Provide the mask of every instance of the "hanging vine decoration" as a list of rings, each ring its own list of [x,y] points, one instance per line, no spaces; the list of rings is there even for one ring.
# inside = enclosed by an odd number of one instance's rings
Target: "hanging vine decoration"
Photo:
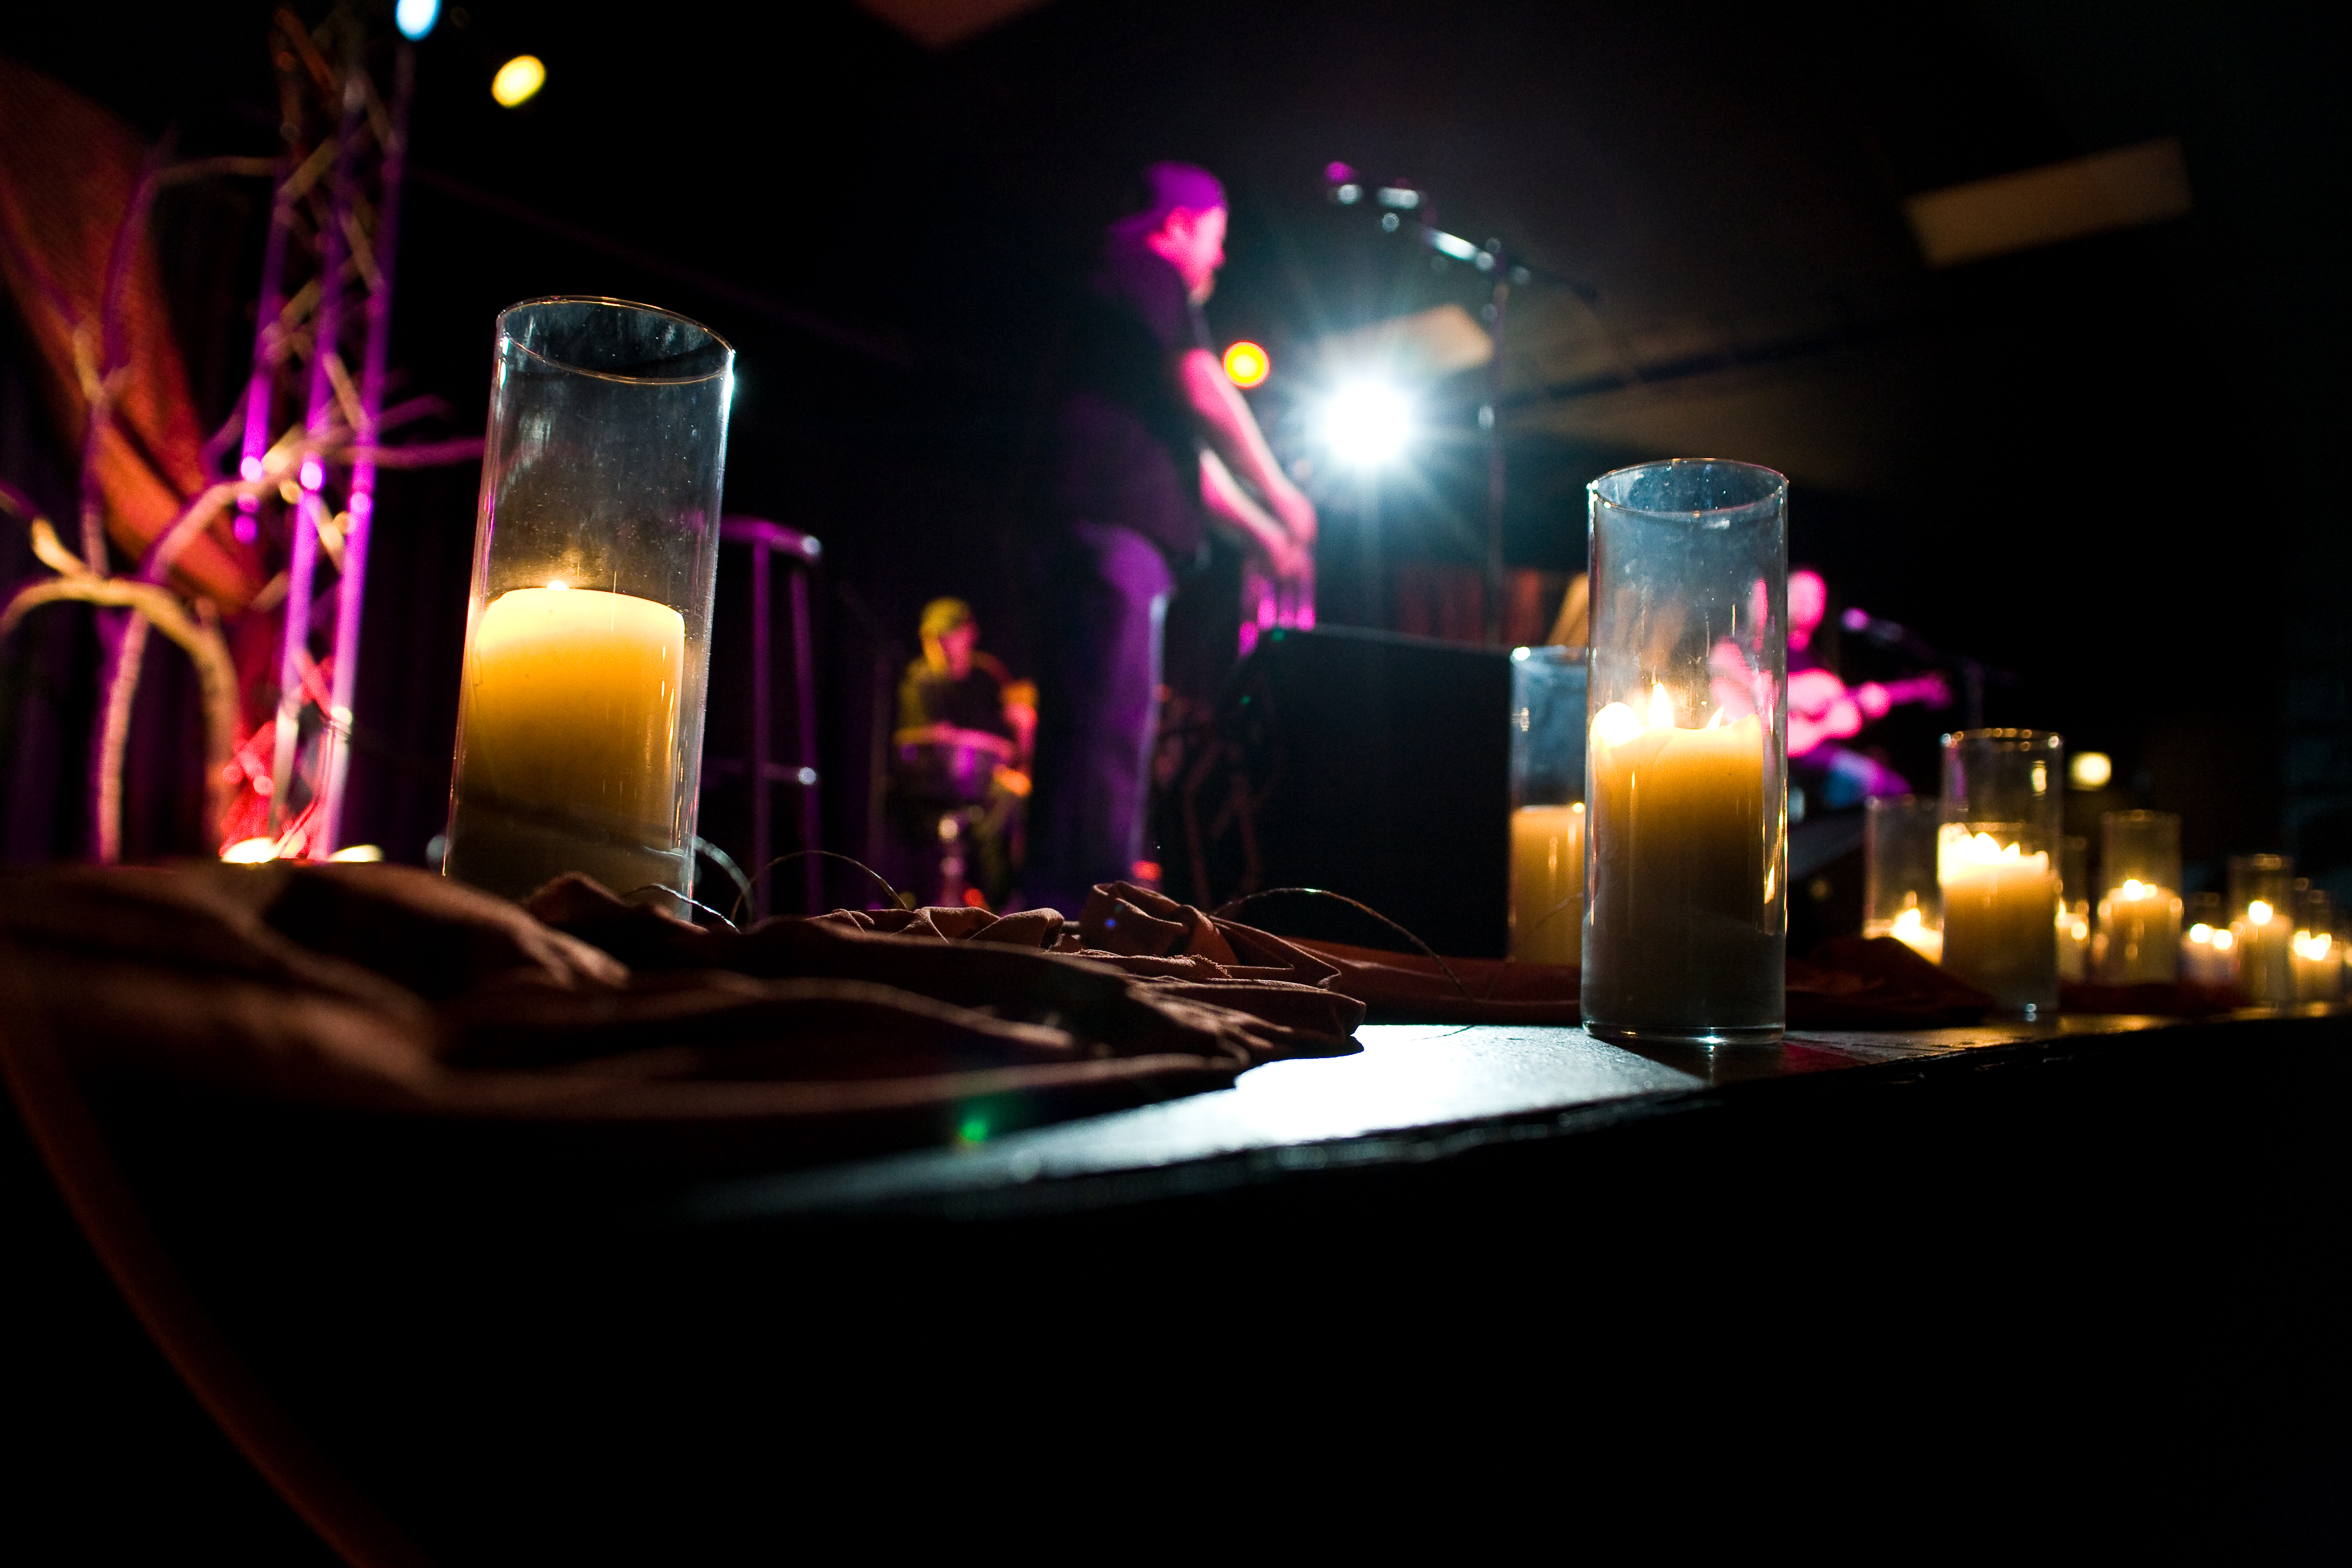
[[[28,497],[0,480],[0,507],[29,526],[36,557],[55,574],[20,585],[0,609],[0,638],[40,605],[70,601],[123,614],[118,626],[100,617],[104,658],[90,770],[93,858],[105,864],[121,858],[122,765],[151,626],[185,651],[196,668],[205,713],[207,827],[219,843],[248,769],[238,761],[247,727],[236,668],[214,601],[173,586],[172,569],[187,547],[236,507],[238,538],[251,542],[257,507],[299,491],[291,524],[307,595],[309,545],[342,573],[347,543],[340,518],[328,515],[319,474],[330,467],[355,474],[353,511],[372,512],[374,469],[428,466],[478,457],[478,439],[387,447],[383,433],[445,406],[429,397],[383,409],[383,342],[390,284],[387,258],[374,254],[388,202],[369,203],[351,177],[351,151],[364,137],[389,154],[402,143],[413,66],[402,50],[398,102],[389,115],[364,66],[365,31],[350,6],[340,4],[315,33],[282,6],[272,18],[283,108],[289,128],[313,124],[312,101],[341,124],[309,146],[295,133],[281,158],[150,159],[111,242],[96,317],[72,322],[73,365],[86,407],[77,502],[79,556]],[[182,505],[129,574],[111,573],[99,464],[130,370],[122,304],[153,200],[163,188],[190,180],[244,176],[274,178],[271,232],[251,387],[204,452],[208,467],[242,436],[238,477],[212,483]],[[321,316],[332,333],[352,285],[368,306],[367,363],[355,385],[336,334],[320,342]],[[313,391],[304,416],[264,448],[280,388],[299,364],[309,366]],[[280,285],[290,240],[319,252],[320,272],[286,298]],[[301,644],[310,614],[303,603],[285,665],[303,689],[318,683],[319,668]],[[280,569],[245,608],[247,615],[289,609],[290,573]],[[348,727],[347,700],[320,702],[339,746]],[[291,734],[281,739],[273,776],[285,773]]]

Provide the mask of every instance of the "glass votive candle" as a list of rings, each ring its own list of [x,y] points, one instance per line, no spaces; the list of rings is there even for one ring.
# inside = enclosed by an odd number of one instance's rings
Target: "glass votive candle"
[[[2236,939],[2221,893],[2209,891],[2197,894],[2188,900],[2184,912],[2186,926],[2179,943],[2179,980],[2185,984],[2214,988],[2233,987],[2238,982]]]
[[[2336,939],[2339,916],[2332,897],[2325,889],[2305,889],[2295,897],[2294,930],[2289,941],[2296,998],[2300,1002],[2332,1002],[2343,999],[2343,957]]]
[[[669,312],[604,299],[561,298],[522,302],[499,316],[463,670],[445,873],[494,892],[520,899],[562,872],[583,871],[624,896],[651,888],[688,896],[733,350],[709,329]]]
[[[1769,469],[1724,460],[1681,460],[1619,469],[1590,484],[1591,620],[1586,893],[1581,999],[1586,1026],[1598,1035],[1712,1045],[1777,1042],[1785,1025],[1786,889],[1786,479]]]
[[[2174,814],[2150,811],[2109,812],[2102,816],[2104,890],[2099,904],[2103,979],[2114,984],[2171,983],[2179,976],[2183,904],[2180,895],[2179,817]]]
[[[1569,965],[1580,963],[1583,906],[1586,809],[1584,796],[1588,675],[1584,647],[1544,647],[1513,650],[1510,770],[1512,802],[1508,956],[1518,962]]]
[[[2252,1004],[2260,1006],[2279,1006],[2294,1002],[2295,994],[2293,961],[2294,868],[2291,858],[2274,855],[2233,856],[2228,862],[2228,910],[2238,964],[2238,984]]]
[[[1936,872],[1939,804],[1934,797],[1903,796],[1874,797],[1864,804],[1865,879],[1864,903],[1864,935],[1894,937],[1932,962],[1940,961],[1942,950],[1942,902]]]
[[[2081,836],[2064,836],[2061,841],[2061,890],[2057,918],[2058,971],[2061,983],[2083,983],[2093,972],[2094,945],[2091,915],[2088,840]]]
[[[2001,1015],[2031,1020],[2053,1013],[2057,1004],[2063,742],[2054,732],[1992,728],[1946,734],[1937,870],[1944,903],[1944,967],[1993,996]]]

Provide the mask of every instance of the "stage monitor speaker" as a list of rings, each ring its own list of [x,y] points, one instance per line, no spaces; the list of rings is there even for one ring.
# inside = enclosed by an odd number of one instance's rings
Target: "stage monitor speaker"
[[[1223,855],[1224,894],[1299,886],[1324,889],[1360,900],[1409,929],[1442,954],[1501,957],[1507,947],[1510,664],[1507,652],[1351,627],[1298,631],[1270,630],[1234,677],[1220,708],[1219,727],[1241,776],[1233,796],[1247,818],[1221,837],[1240,851]]]

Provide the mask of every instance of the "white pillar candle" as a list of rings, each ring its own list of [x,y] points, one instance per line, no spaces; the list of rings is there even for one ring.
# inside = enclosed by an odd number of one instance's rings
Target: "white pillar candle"
[[[1583,981],[1586,1015],[1625,1028],[1686,1016],[1746,1023],[1775,1018],[1781,1005],[1786,939],[1761,918],[1773,905],[1780,860],[1768,852],[1764,756],[1766,731],[1754,713],[1725,721],[1719,708],[1706,728],[1679,728],[1668,693],[1654,689],[1648,723],[1623,703],[1610,703],[1592,721],[1591,742],[1593,926]]]
[[[2182,900],[2175,890],[2135,879],[2126,879],[2101,900],[2099,914],[2105,942],[2102,978],[2113,984],[2168,983],[2177,978],[2181,945]]]
[[[2252,1004],[2266,1006],[2283,1005],[2295,1000],[2292,942],[2292,923],[2286,915],[2264,900],[2252,900],[2232,921],[2231,929],[2238,958],[2238,983]]]
[[[2011,1008],[2041,1009],[2053,1005],[2057,982],[2059,879],[2046,850],[2027,854],[2019,843],[2003,844],[1988,833],[1970,834],[1962,824],[1947,824],[1939,838],[1938,877],[1944,899],[1942,965]]]
[[[1580,963],[1583,912],[1585,805],[1579,804],[1522,806],[1513,813],[1510,888],[1510,956],[1518,962],[1569,965]]]

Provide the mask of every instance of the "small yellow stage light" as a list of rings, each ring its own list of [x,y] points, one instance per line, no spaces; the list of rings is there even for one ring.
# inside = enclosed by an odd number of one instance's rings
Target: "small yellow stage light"
[[[1234,384],[1244,389],[1255,387],[1265,382],[1270,373],[1270,361],[1265,350],[1255,342],[1243,340],[1233,344],[1225,351],[1223,363],[1225,373]]]
[[[2079,790],[2095,791],[2105,787],[2113,777],[2113,765],[2109,755],[2097,752],[2086,751],[2078,752],[2071,759],[2069,770],[2072,784]]]
[[[502,106],[515,109],[530,99],[544,86],[547,72],[543,63],[535,56],[525,54],[514,58],[499,68],[491,86],[492,97]]]

